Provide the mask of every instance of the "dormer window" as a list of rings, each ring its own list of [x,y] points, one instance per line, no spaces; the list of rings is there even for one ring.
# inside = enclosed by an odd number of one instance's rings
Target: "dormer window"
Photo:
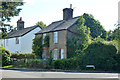
[[[19,38],[17,36],[16,40],[16,44],[19,44]]]
[[[58,43],[58,32],[54,32],[54,43]]]

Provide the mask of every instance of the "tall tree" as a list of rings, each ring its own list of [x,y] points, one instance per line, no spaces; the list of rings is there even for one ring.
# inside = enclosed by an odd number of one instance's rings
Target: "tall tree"
[[[12,17],[17,16],[18,16],[20,12],[22,9],[18,7],[21,6],[25,3],[21,2],[14,2],[10,1],[12,2],[2,2],[0,5],[0,14],[1,12],[0,17],[0,29],[2,30],[7,30],[6,26],[7,28],[8,26],[10,30],[12,28],[13,27],[8,24],[5,23],[10,22]],[[4,34],[6,31],[3,31]],[[22,1],[23,0],[21,0],[21,1]],[[4,28],[5,29],[3,29],[3,28]]]
[[[40,21],[35,24],[38,25],[42,28],[42,29],[46,27],[46,23],[45,25],[42,21]]]
[[[83,16],[85,20],[85,25],[90,28],[91,33],[90,34],[93,38],[97,38],[99,36],[102,38],[106,39],[107,37],[107,32],[103,27],[98,20],[95,20],[93,16],[89,14],[84,13]]]

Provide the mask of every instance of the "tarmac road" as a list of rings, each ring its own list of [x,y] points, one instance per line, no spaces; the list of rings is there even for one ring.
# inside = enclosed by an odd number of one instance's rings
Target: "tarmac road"
[[[47,78],[47,79],[45,79],[46,80],[48,79],[48,80],[55,80],[56,79],[56,80],[104,80],[105,79],[105,80],[120,80],[118,79],[118,73],[72,73],[72,72],[40,72],[40,71],[2,70],[2,78],[35,78],[39,80],[38,78],[41,78],[40,80],[44,80],[44,79],[42,79],[42,78]],[[48,79],[48,78],[51,78],[51,79]],[[28,79],[28,80],[31,80],[31,79]],[[53,77],[54,79],[52,79]],[[34,79],[32,79],[32,80],[34,80]],[[11,79],[14,80],[14,79]],[[16,79],[19,80],[19,79]],[[27,80],[27,79],[24,79]],[[56,78],[57,78],[57,79]],[[62,79],[63,78],[63,79]],[[68,79],[69,78],[69,79]],[[7,80],[7,79],[6,80]]]

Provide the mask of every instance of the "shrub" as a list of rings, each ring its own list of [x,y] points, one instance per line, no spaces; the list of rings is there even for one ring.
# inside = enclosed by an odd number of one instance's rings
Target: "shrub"
[[[115,47],[116,46],[104,44],[100,42],[95,42],[91,44],[90,44],[86,50],[85,49],[85,54],[83,58],[83,67],[85,68],[86,65],[91,65],[89,64],[95,65],[97,70],[113,70],[117,64],[117,61],[115,59],[116,55],[116,51],[117,51]]]
[[[11,53],[11,58],[24,59],[34,59],[35,58],[35,54],[31,53]]]
[[[0,51],[2,52],[2,56],[1,56],[2,57],[2,66],[6,66],[10,64],[10,52],[4,48],[2,47],[2,49]],[[2,51],[1,51],[2,50]]]
[[[27,61],[26,66],[26,67],[31,68],[36,68],[43,69],[44,67],[44,65],[42,61],[41,60],[33,59],[35,60],[31,60]]]
[[[61,59],[53,61],[54,68],[57,69],[70,70],[80,70],[81,68],[80,69],[81,62],[79,58],[73,57],[75,58],[65,59]]]

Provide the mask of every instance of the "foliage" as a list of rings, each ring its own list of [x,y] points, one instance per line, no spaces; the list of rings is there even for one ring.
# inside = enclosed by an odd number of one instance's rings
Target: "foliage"
[[[35,23],[40,26],[42,29],[46,27],[46,23],[45,25],[42,21]]]
[[[42,36],[38,37],[37,37],[33,39],[33,46],[32,44],[33,54],[34,52],[37,57],[42,59],[42,54],[43,50],[42,39],[43,41]]]
[[[27,61],[26,66],[29,68],[36,68],[43,69],[44,67],[44,65],[42,61],[40,60],[36,60],[38,59],[34,60],[31,60]]]
[[[50,56],[46,61],[46,69],[52,69],[53,67],[53,63],[52,65],[53,60],[52,55],[52,50],[50,50]]]
[[[86,50],[85,49],[85,54],[83,58],[83,67],[85,68],[86,65],[95,65],[95,66],[97,70],[113,70],[116,65],[117,67],[117,63],[115,59],[116,55],[116,51],[117,51],[115,47],[116,46],[111,45],[107,45],[100,42],[93,42],[95,43],[90,44]]]
[[[113,31],[109,31],[108,39],[106,40],[120,40],[120,32],[119,28],[117,28]]]
[[[6,66],[10,64],[10,52],[4,48],[2,47],[2,49],[0,49],[0,52],[2,52],[2,56],[1,57],[2,57],[2,66]],[[2,51],[1,51],[2,50]]]
[[[34,59],[35,58],[35,54],[31,53],[11,53],[11,58],[22,59]]]
[[[66,59],[61,59],[53,61],[53,63],[54,69],[58,69],[67,70],[80,70],[81,68],[80,69],[81,60],[78,58],[74,58],[76,57],[72,58]]]
[[[2,12],[2,16],[0,18],[1,18],[1,22],[0,20],[1,24],[0,24],[2,29],[4,25],[5,28],[5,26],[9,26],[11,30],[12,25],[11,27],[9,24],[5,24],[5,22],[10,22],[11,18],[15,16],[18,16],[20,12],[22,9],[20,8],[18,8],[18,6],[22,6],[23,4],[23,2],[2,2],[1,6],[2,10],[1,14]],[[7,30],[7,29],[6,28],[6,30]]]
[[[78,19],[77,23],[75,27],[78,29],[76,30],[77,34],[76,36],[73,36],[75,37],[71,39],[73,40],[67,39],[67,46],[71,49],[67,49],[69,50],[68,53],[67,57],[69,58],[74,56],[79,55],[85,50],[83,49],[86,49],[89,43],[91,38],[90,37],[90,29],[85,26],[84,25],[85,20],[82,15],[81,17],[80,15],[79,21]]]
[[[90,28],[90,33],[91,31],[90,35],[94,38],[98,37],[99,36],[104,39],[108,38],[107,37],[107,31],[105,31],[103,27],[98,20],[95,20],[93,16],[89,14],[84,13],[83,16],[83,17],[85,20],[85,24],[84,25]]]
[[[49,35],[46,35],[44,39],[44,45],[43,46],[45,47],[49,47],[49,42],[50,38]]]

